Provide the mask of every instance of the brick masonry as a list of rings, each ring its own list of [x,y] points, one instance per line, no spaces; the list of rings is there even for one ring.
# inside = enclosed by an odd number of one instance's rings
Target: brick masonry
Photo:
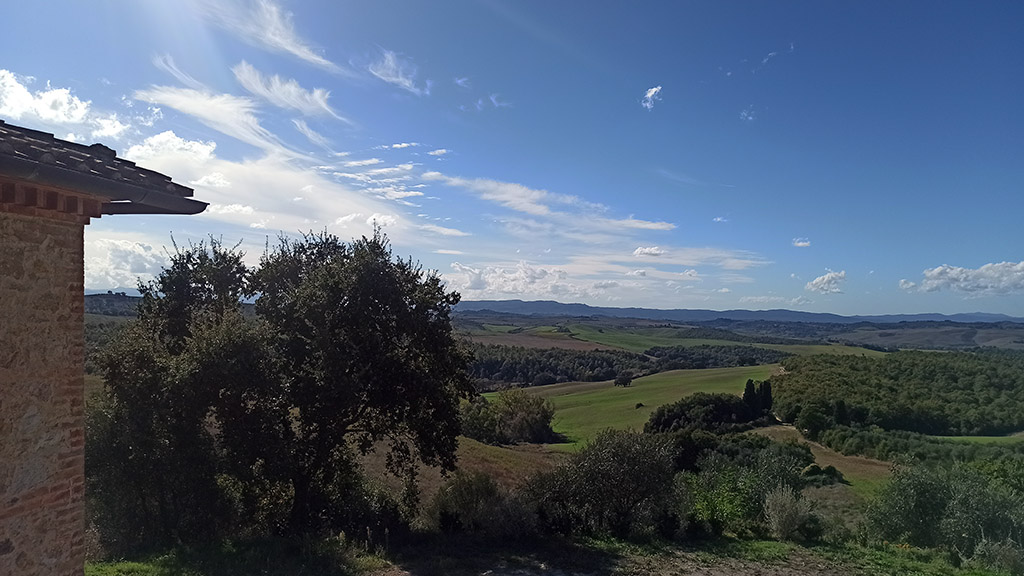
[[[88,216],[76,202],[97,201],[84,196],[72,201],[73,195],[39,192],[41,199],[27,198],[18,185],[16,199],[12,183],[0,183],[0,350],[0,575],[81,575],[84,563],[84,527],[83,235]]]

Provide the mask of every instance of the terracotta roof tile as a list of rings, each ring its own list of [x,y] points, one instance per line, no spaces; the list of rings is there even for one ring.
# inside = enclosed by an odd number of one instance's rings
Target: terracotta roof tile
[[[60,173],[62,183],[79,175],[81,181],[95,183],[93,177],[108,181],[112,184],[98,192],[112,201],[104,206],[120,204],[124,202],[135,203],[131,210],[113,208],[106,213],[146,212],[147,206],[155,207],[154,212],[171,212],[194,213],[203,209],[205,204],[194,201],[175,201],[171,198],[161,198],[166,195],[183,199],[191,197],[193,192],[191,188],[174,183],[169,176],[137,166],[134,162],[117,157],[115,150],[100,144],[85,145],[58,139],[52,134],[9,124],[0,119],[0,161],[5,156],[49,166],[73,173]],[[146,195],[145,191],[159,193],[151,197]]]

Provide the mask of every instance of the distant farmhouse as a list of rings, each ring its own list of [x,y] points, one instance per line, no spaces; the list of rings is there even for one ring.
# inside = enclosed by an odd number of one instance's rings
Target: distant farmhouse
[[[192,189],[173,183],[170,178],[116,157],[115,151],[100,144],[86,146],[58,139],[53,135],[0,122],[0,575],[82,575],[84,568],[84,536],[83,243],[84,227],[93,218],[118,214],[195,214],[203,211],[207,204],[191,199]]]

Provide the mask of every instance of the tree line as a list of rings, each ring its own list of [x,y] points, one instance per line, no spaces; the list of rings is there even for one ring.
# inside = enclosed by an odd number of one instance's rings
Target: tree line
[[[805,428],[818,432],[836,425],[857,427],[876,426],[885,430],[899,430],[934,435],[1002,435],[1024,430],[1024,351],[982,349],[970,352],[930,352],[902,351],[879,358],[851,356],[815,356],[787,358],[783,363],[786,372],[771,378],[776,387],[776,412],[783,421],[803,420]]]
[[[776,363],[792,354],[768,348],[738,345],[714,345],[653,347],[640,354],[625,351],[605,350],[582,351],[557,348],[541,349],[489,344],[475,344],[472,349],[474,359],[470,366],[470,373],[481,390],[497,388],[509,384],[532,386],[571,381],[597,381],[612,380],[624,373],[637,377],[669,370],[736,367]]]

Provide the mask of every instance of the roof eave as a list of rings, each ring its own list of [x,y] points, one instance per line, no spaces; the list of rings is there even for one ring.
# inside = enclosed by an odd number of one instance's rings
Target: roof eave
[[[49,186],[88,193],[113,201],[103,203],[101,211],[105,214],[174,214],[191,215],[204,211],[208,204],[190,198],[141,187],[128,182],[120,182],[82,173],[5,154],[0,154],[0,173],[22,180],[35,183],[40,186]]]

